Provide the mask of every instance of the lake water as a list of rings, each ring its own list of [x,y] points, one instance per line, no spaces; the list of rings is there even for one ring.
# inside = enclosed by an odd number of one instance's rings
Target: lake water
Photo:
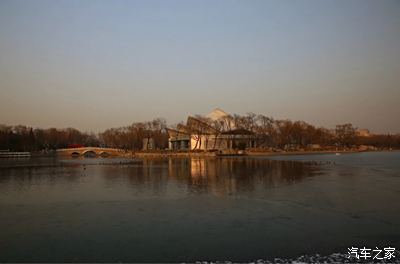
[[[348,247],[400,247],[400,152],[376,152],[336,155],[323,155],[192,159],[184,158],[136,160],[103,158],[58,160],[54,159],[0,160],[0,262],[175,262],[203,260],[215,260],[248,261],[260,259],[291,258],[304,254],[330,254],[335,252],[346,253]]]

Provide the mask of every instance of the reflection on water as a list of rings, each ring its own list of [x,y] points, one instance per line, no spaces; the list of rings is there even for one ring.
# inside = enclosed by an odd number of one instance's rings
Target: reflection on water
[[[212,193],[218,195],[222,195],[238,193],[247,193],[255,191],[260,188],[263,189],[298,182],[307,177],[314,175],[318,170],[314,167],[303,163],[288,161],[278,161],[262,160],[242,158],[228,158],[226,159],[186,159],[182,160],[170,159],[168,163],[169,173],[169,178],[185,183],[189,187],[191,192],[202,193]]]
[[[136,164],[126,165],[123,169],[124,173],[112,173],[115,168],[109,167],[104,167],[103,176],[112,183],[119,181],[127,181],[134,188],[146,188],[158,194],[165,193],[166,189],[172,185],[179,189],[185,189],[188,194],[193,193],[195,194],[206,193],[217,195],[231,195],[237,193],[250,193],[255,191],[287,184],[298,182],[317,173],[319,170],[314,166],[302,163],[289,161],[278,161],[247,159],[228,158],[226,159],[153,159],[140,161]],[[176,194],[177,190],[172,191]]]
[[[22,166],[11,166],[0,171],[0,181],[2,190],[6,191],[11,189],[15,191],[19,189],[30,190],[26,195],[31,195],[32,201],[36,199],[35,193],[39,191],[42,193],[37,197],[42,197],[45,191],[55,199],[75,199],[80,196],[92,195],[91,200],[99,199],[103,200],[108,198],[113,199],[123,196],[127,199],[139,196],[169,196],[173,197],[191,195],[209,194],[220,196],[239,194],[250,194],[258,192],[262,192],[266,189],[296,183],[321,172],[320,168],[306,163],[287,161],[277,161],[241,158],[207,159],[172,158],[168,159],[127,160],[119,159],[79,159],[38,161],[34,167],[32,163]],[[74,196],[64,192],[67,185]],[[103,189],[102,193],[97,190]],[[39,166],[41,161],[43,166]]]
[[[208,195],[219,197],[237,195],[255,195],[262,196],[267,189],[297,183],[322,171],[317,166],[299,162],[287,161],[277,161],[241,158],[207,159],[174,158],[166,159],[153,159],[137,160],[116,158],[112,159],[97,158],[93,159],[80,158],[63,160],[51,159],[12,160],[0,162],[0,204],[37,204],[73,201],[77,202],[88,201],[122,201],[155,198],[162,199],[183,198],[191,196]]]
[[[263,157],[252,157],[196,159],[183,158],[134,160],[115,158],[70,159],[66,160],[48,159],[12,160],[0,160],[0,261],[23,262],[188,262],[199,260],[222,260],[245,261],[278,257],[294,257],[304,254],[344,252],[349,247],[377,247],[394,246],[399,249],[399,235],[400,209],[397,203],[400,193],[400,153],[382,153],[333,156],[312,156],[313,162],[308,162],[309,157],[279,157],[274,160]]]

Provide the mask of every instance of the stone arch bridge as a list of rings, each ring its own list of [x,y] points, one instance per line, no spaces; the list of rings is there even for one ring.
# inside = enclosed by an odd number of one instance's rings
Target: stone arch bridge
[[[121,149],[108,148],[94,147],[82,147],[78,148],[72,148],[58,149],[57,151],[57,155],[61,156],[78,157],[80,156],[85,157],[99,157],[120,156],[124,156],[128,153],[127,152]]]

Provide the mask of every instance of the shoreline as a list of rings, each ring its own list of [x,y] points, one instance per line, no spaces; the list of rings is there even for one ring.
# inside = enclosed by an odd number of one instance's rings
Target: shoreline
[[[336,151],[332,150],[328,150],[324,151],[299,151],[283,152],[285,151],[279,152],[245,152],[242,154],[235,153],[224,155],[220,155],[215,152],[172,152],[168,153],[152,152],[137,152],[134,154],[134,158],[147,158],[160,157],[230,157],[228,156],[234,157],[257,156],[281,156],[312,155],[335,154],[337,153],[342,154],[362,153],[369,152],[399,152],[400,150],[367,150],[363,151],[357,150],[340,150]]]
[[[249,156],[277,156],[306,155],[312,155],[331,154],[337,154],[335,153],[346,154],[356,153],[367,152],[384,152],[382,151],[372,151],[374,150],[368,151],[348,150],[347,151],[343,150],[339,151],[334,151],[328,150],[330,151],[299,151],[283,152],[285,151],[279,152],[253,152],[245,153]]]
[[[192,151],[182,152],[166,151],[142,152],[140,151],[122,155],[112,156],[113,157],[136,158],[155,158],[178,157],[194,157],[200,158],[207,157],[214,158],[231,157],[260,156],[260,157],[265,156],[286,156],[309,155],[322,155],[335,154],[337,153],[342,154],[346,154],[372,152],[400,152],[400,149],[387,150],[386,148],[381,150],[330,150],[308,151],[244,151],[243,153],[233,152],[229,153],[207,152],[190,152]],[[50,158],[59,157],[56,153],[35,153],[33,152],[28,159],[31,158],[42,158],[46,157]],[[14,159],[27,159],[27,157],[21,158],[9,158],[1,157],[0,156],[1,160]]]

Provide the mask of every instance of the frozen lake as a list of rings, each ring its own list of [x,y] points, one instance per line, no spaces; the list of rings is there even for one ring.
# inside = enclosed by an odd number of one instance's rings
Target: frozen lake
[[[54,159],[0,160],[0,262],[177,262],[203,260],[219,260],[246,261],[279,257],[294,257],[304,254],[330,254],[335,252],[346,253],[349,247],[400,247],[400,152],[376,152],[336,155],[323,155],[195,159],[183,158],[136,160],[102,158],[58,160]]]

